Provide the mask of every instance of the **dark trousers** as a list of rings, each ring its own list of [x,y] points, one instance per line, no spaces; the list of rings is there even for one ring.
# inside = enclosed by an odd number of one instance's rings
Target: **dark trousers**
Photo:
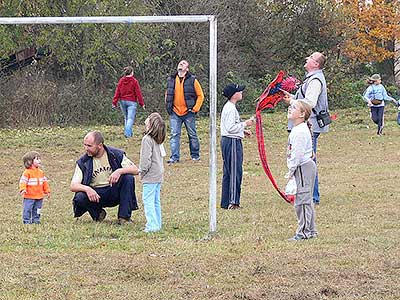
[[[313,191],[313,202],[317,204],[321,203],[320,202],[320,200],[319,185],[318,172],[316,172],[315,181]],[[317,164],[317,150],[318,138],[320,134],[320,132],[313,132],[312,138],[313,140],[313,146],[314,156],[313,161],[314,159],[315,164]]]
[[[130,174],[126,174],[121,176],[117,184],[99,188],[93,188],[99,194],[100,198],[99,202],[91,202],[85,192],[77,192],[74,197],[73,200],[74,217],[79,217],[88,211],[93,220],[98,220],[101,211],[103,207],[113,207],[119,205],[118,214],[118,218],[130,219],[132,210],[138,209],[136,196],[135,195],[135,187],[134,176]]]
[[[242,143],[241,139],[238,139],[226,137],[221,137],[221,147],[223,163],[222,195],[221,196],[221,207],[227,209],[229,204],[233,204],[240,205],[240,199],[242,176],[243,152]]]
[[[378,125],[378,130],[383,127],[384,123],[384,106],[374,107],[373,105],[371,108],[371,118],[374,123]]]

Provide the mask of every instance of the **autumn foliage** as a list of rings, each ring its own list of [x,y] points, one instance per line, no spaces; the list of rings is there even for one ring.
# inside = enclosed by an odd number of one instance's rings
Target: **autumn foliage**
[[[386,0],[346,0],[340,1],[334,0],[336,6],[340,15],[338,27],[339,33],[343,39],[341,46],[343,54],[352,59],[361,62],[380,62],[386,59],[394,57],[394,44],[395,40],[400,38],[400,0],[390,1]]]

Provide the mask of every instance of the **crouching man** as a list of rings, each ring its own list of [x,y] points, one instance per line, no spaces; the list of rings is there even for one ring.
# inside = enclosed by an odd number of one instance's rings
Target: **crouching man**
[[[70,190],[75,193],[73,200],[74,217],[79,217],[88,212],[94,221],[103,221],[106,216],[106,212],[103,207],[113,207],[119,205],[118,212],[118,223],[121,225],[130,221],[132,210],[138,209],[135,193],[135,183],[133,175],[137,175],[139,171],[135,164],[127,158],[124,151],[104,145],[104,138],[100,132],[94,131],[88,133],[84,138],[84,146],[86,153],[77,161],[75,171],[71,183]]]

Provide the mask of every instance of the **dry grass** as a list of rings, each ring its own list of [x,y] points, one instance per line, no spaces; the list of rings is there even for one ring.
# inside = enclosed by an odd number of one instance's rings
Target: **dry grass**
[[[116,209],[109,209],[106,221],[100,224],[92,223],[89,216],[77,221],[72,218],[71,201],[72,194],[68,188],[75,160],[82,151],[82,138],[89,128],[55,128],[20,130],[0,130],[2,143],[0,164],[4,170],[1,179],[3,209],[0,234],[0,299],[267,299],[291,299],[295,300],[322,299],[400,299],[399,202],[400,186],[398,182],[400,135],[400,129],[395,122],[395,109],[388,108],[385,136],[375,137],[375,127],[368,119],[367,110],[349,110],[341,112],[330,133],[320,137],[319,164],[322,199],[317,211],[317,222],[320,234],[319,239],[294,243],[286,241],[295,231],[295,217],[293,209],[279,198],[264,174],[259,162],[255,137],[245,141],[245,173],[242,191],[242,211],[218,211],[218,234],[208,238],[208,119],[201,120],[199,127],[202,149],[202,162],[194,163],[189,160],[187,138],[183,136],[181,164],[166,167],[166,180],[163,185],[162,198],[164,227],[161,233],[148,235],[141,231],[145,222],[142,210],[134,212],[132,225],[120,227],[115,224]],[[21,200],[17,193],[17,183],[22,171],[21,157],[26,151],[36,149],[41,152],[46,173],[51,180],[52,200],[44,205],[41,226],[24,226],[21,221]],[[284,183],[286,135],[284,114],[277,113],[265,115],[268,151],[272,169],[280,184]],[[109,144],[124,148],[134,161],[138,162],[140,135],[129,141],[123,140],[121,127],[97,127],[103,131]],[[141,200],[141,185],[137,182],[137,195]],[[220,153],[218,182],[221,178]]]

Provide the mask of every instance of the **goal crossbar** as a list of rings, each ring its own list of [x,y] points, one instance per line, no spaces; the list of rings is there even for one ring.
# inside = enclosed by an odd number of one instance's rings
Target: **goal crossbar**
[[[80,17],[0,17],[0,24],[12,25],[25,24],[95,24],[106,23],[110,24],[121,23],[129,24],[136,23],[178,23],[193,22],[200,23],[208,22],[215,19],[215,17],[211,15],[183,15],[179,16],[102,16]]]

